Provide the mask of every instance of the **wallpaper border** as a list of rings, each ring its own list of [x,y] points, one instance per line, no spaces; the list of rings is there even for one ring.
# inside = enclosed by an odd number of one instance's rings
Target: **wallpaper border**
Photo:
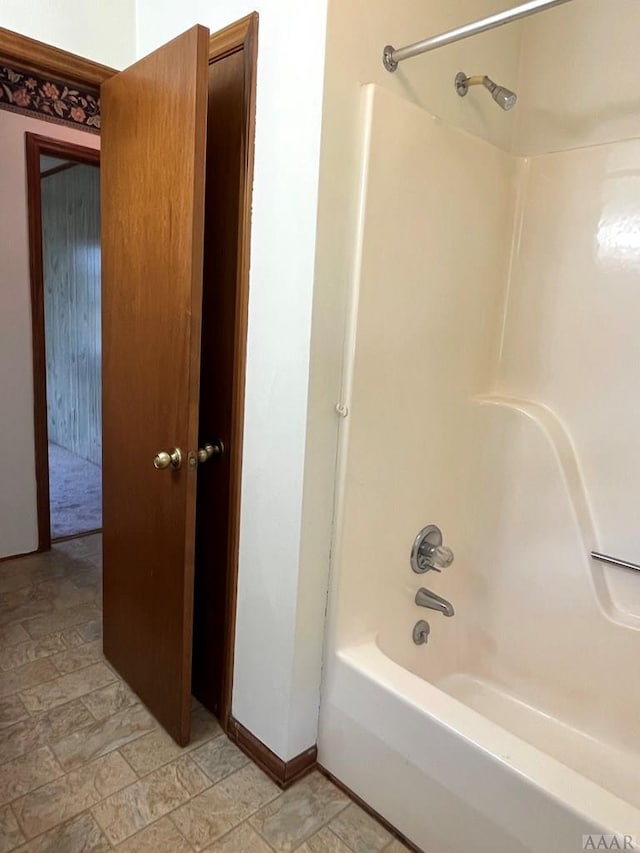
[[[99,90],[82,89],[52,78],[44,78],[29,72],[25,72],[0,64],[0,108],[86,130],[99,134],[101,122]]]

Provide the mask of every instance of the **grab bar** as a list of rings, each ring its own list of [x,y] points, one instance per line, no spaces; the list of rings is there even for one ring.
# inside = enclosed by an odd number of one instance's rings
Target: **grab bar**
[[[597,552],[593,551],[591,553],[591,558],[598,561],[624,568],[640,572],[640,565],[624,560],[623,560]]]

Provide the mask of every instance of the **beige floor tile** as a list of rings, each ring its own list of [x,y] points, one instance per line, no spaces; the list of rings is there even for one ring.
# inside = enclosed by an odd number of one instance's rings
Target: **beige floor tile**
[[[16,695],[12,695],[0,700],[0,732],[9,727],[11,727],[21,720],[26,719],[29,715],[21,699]]]
[[[33,587],[29,587],[13,593],[8,593],[4,595],[5,600],[0,603],[0,625],[5,626],[13,622],[22,622],[33,617],[38,617],[44,615],[50,615],[53,611],[52,604],[48,600],[32,597],[33,591]],[[9,600],[10,595],[14,600]]]
[[[20,848],[16,853],[109,853],[112,848],[93,818],[90,814],[85,813],[61,825],[34,839],[24,847]]]
[[[37,789],[15,801],[12,805],[21,827],[27,837],[34,837],[75,816],[128,785],[135,779],[135,775],[119,753],[114,752]]]
[[[52,657],[52,662],[61,674],[67,674],[95,663],[103,659],[102,650],[102,640],[82,644],[78,646],[61,652]]]
[[[181,832],[198,852],[202,850],[238,825],[254,812],[280,795],[280,790],[254,765],[250,764],[231,775],[188,802],[172,813],[171,818]]]
[[[31,581],[28,572],[24,572],[18,571],[13,563],[0,563],[0,595],[22,587],[31,585]]]
[[[86,587],[77,585],[70,577],[62,577],[48,580],[37,584],[34,589],[34,596],[50,602],[54,610],[61,610],[79,606],[86,603],[93,603],[95,599],[95,590],[93,585]]]
[[[206,849],[206,853],[272,853],[272,849],[248,824],[244,823]]]
[[[0,647],[4,648],[12,646],[29,640],[30,638],[26,631],[20,623],[11,623],[7,625],[0,627]]]
[[[90,642],[95,640],[102,639],[103,634],[102,625],[102,619],[99,618],[78,626],[77,630],[84,642]]]
[[[318,772],[314,772],[283,793],[279,799],[267,806],[251,818],[251,824],[279,853],[286,853],[293,850],[322,827],[326,823],[350,803],[349,799]]]
[[[190,750],[181,748],[175,742],[163,729],[159,728],[155,731],[147,734],[122,748],[121,753],[139,776],[144,776],[173,761]]]
[[[347,808],[342,811],[329,824],[330,829],[355,853],[375,853],[384,849],[392,840],[392,836],[375,820],[353,802]]]
[[[390,845],[386,849],[385,847],[384,853],[409,853],[410,848],[395,838]]]
[[[193,853],[193,849],[179,832],[168,817],[164,817],[139,832],[116,847],[117,853]],[[243,853],[250,853],[246,849]]]
[[[0,648],[0,669],[7,671],[15,669],[27,663],[65,651],[67,647],[62,633],[58,632],[39,640],[32,640],[4,648]]]
[[[101,721],[94,721],[70,735],[52,744],[52,749],[61,766],[67,771],[77,767],[129,743],[156,728],[157,724],[151,714],[139,704]]]
[[[94,604],[89,603],[62,610],[54,611],[44,615],[30,619],[22,624],[32,639],[38,639],[52,633],[74,627],[101,618],[100,609]]]
[[[95,553],[89,557],[93,562],[100,566],[102,565],[103,557],[101,538],[100,537],[100,542],[96,545]]]
[[[64,562],[66,575],[80,574],[84,571],[88,571],[95,567],[94,562],[95,558],[93,553],[79,542],[79,540],[69,541],[55,546],[55,550],[57,558]]]
[[[123,748],[121,753],[141,777],[185,754],[193,751],[200,745],[213,738],[217,738],[222,735],[222,729],[215,718],[201,706],[195,708],[192,713],[192,735],[190,743],[184,748],[179,747],[162,728],[139,739]]]
[[[94,587],[101,586],[102,578],[101,561],[93,557],[85,557],[81,562],[81,568],[78,569],[77,564],[70,570],[68,575],[75,584],[80,587]]]
[[[215,784],[227,776],[249,763],[249,759],[225,736],[221,735],[192,751],[191,756],[196,763]]]
[[[211,783],[188,756],[183,756],[174,762],[161,768],[95,806],[93,810],[93,814],[107,836],[113,844],[120,843],[141,829],[162,817],[207,787]]]
[[[103,663],[99,663],[57,678],[20,692],[20,697],[30,713],[48,710],[101,687],[116,680],[116,675]],[[46,658],[37,664],[48,664],[54,669]]]
[[[67,649],[72,649],[86,642],[82,637],[76,628],[70,628],[60,632]]]
[[[0,593],[0,611],[4,614],[10,612],[16,608],[21,606],[32,600],[40,598],[35,593],[35,589],[33,585],[29,584],[18,589],[7,591]]]
[[[94,584],[100,582],[102,574],[101,569],[102,563],[102,559],[101,555],[91,554],[87,554],[70,558],[61,558],[64,560],[67,576],[80,586],[85,585]]]
[[[309,839],[300,847],[296,849],[296,853],[353,853],[335,834],[325,827]]]
[[[118,680],[106,686],[83,696],[81,700],[85,706],[96,720],[102,720],[138,703],[139,699],[122,680]]]
[[[7,761],[67,736],[93,721],[93,717],[78,699],[49,711],[30,716],[25,712],[25,718],[10,727],[0,730],[0,762]]]
[[[67,575],[73,582],[77,586],[81,588],[86,587],[91,587],[95,594],[102,591],[103,576],[102,567],[102,557],[97,558],[92,556],[87,556],[73,562],[67,571]]]
[[[218,736],[223,731],[217,719],[201,705],[192,709],[191,732],[191,739],[190,746],[195,747],[214,737]]]
[[[59,674],[48,659],[44,658],[23,665],[9,672],[3,673],[0,679],[0,697],[4,697],[34,686],[40,686],[51,681]]]
[[[8,853],[13,850],[24,841],[24,836],[19,828],[15,816],[8,805],[0,809],[0,853]]]
[[[62,576],[65,572],[63,562],[49,555],[35,554],[13,561],[0,564],[0,594],[32,585],[40,581]]]
[[[78,559],[85,557],[101,556],[102,551],[102,538],[100,534],[91,534],[93,535],[79,537],[58,543],[54,547],[54,553],[65,558]]]
[[[0,804],[5,804],[17,798],[26,794],[34,789],[63,775],[63,770],[48,746],[44,746],[0,765]]]
[[[31,576],[30,571],[27,567],[29,563],[33,563],[33,557],[27,557],[13,561],[0,563],[0,594],[3,595],[14,590],[31,585]]]

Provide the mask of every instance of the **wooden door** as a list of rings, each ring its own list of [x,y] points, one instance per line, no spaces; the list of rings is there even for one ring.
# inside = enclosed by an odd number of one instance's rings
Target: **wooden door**
[[[104,651],[107,658],[179,744],[187,743],[190,736],[190,709],[196,490],[196,468],[189,465],[189,455],[197,451],[203,258],[204,197],[207,95],[208,30],[197,26],[103,84],[101,151],[103,325],[103,451]],[[153,458],[161,451],[170,452],[181,451],[181,466],[156,469]]]

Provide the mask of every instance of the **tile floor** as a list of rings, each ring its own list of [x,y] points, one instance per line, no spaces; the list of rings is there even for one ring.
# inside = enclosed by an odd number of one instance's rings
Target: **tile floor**
[[[375,853],[398,853],[407,849],[320,774],[313,773],[283,793],[226,738],[215,719],[194,702],[192,743],[183,750],[175,744],[106,663],[101,654],[101,574],[100,537],[92,536],[61,543],[50,553],[0,563],[0,853],[105,853],[114,849],[120,853],[192,853],[197,850],[221,853]]]

